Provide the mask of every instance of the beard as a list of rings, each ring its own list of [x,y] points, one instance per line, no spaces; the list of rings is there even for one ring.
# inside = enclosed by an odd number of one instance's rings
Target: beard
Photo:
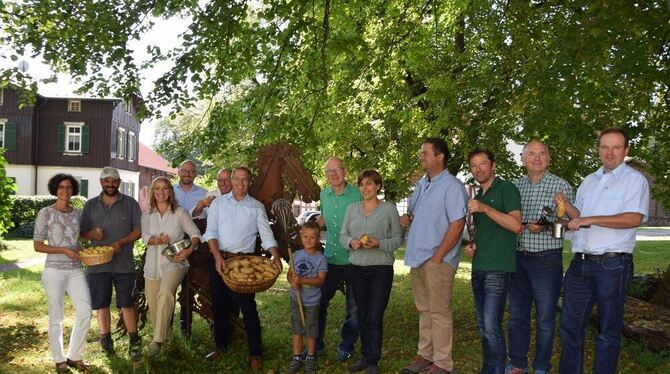
[[[103,193],[106,195],[110,197],[113,197],[117,195],[118,193],[118,188],[112,187],[107,187],[103,188]]]

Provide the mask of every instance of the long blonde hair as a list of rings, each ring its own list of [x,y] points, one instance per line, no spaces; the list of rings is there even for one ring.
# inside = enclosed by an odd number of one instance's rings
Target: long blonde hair
[[[168,178],[164,176],[157,176],[152,182],[149,189],[149,203],[151,211],[156,211],[157,207],[156,200],[154,194],[154,189],[157,183],[160,181],[164,182],[168,187],[168,202],[170,209],[174,213],[179,205],[177,201],[175,196],[174,189]]]

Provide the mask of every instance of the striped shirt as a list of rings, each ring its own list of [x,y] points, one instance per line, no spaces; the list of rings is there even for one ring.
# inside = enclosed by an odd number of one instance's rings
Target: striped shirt
[[[558,192],[563,192],[572,204],[575,199],[574,189],[563,179],[549,172],[545,172],[543,176],[537,183],[533,183],[527,175],[522,177],[514,182],[520,193],[522,206],[522,222],[537,222],[541,217],[541,211],[544,206],[548,206],[554,211],[554,215],[547,217],[548,221],[552,222],[558,218],[555,216],[556,208],[554,201],[554,195]],[[531,233],[525,227],[519,236],[518,251],[539,252],[551,249],[562,248],[563,244],[563,239],[554,239],[550,229],[537,233]]]

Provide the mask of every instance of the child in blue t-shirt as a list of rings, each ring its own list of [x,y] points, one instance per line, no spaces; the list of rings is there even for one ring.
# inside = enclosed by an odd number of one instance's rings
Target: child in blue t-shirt
[[[316,338],[318,334],[318,326],[319,306],[321,295],[321,287],[325,280],[327,269],[327,259],[317,248],[320,238],[320,229],[317,223],[313,221],[307,221],[300,231],[303,250],[296,251],[293,255],[295,274],[289,270],[288,280],[292,287],[290,291],[292,317],[293,343],[293,358],[287,371],[289,373],[297,373],[303,365],[301,353],[303,342],[303,335],[306,336],[307,355],[304,361],[304,373],[315,373],[318,369],[315,358],[316,350]],[[298,291],[301,298],[305,320],[303,325],[297,301]]]

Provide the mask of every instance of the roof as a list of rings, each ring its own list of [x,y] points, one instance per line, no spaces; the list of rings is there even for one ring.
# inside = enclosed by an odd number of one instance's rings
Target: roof
[[[168,161],[161,156],[149,147],[139,141],[139,155],[138,162],[140,166],[146,167],[171,173],[177,175],[178,169],[170,166]]]

